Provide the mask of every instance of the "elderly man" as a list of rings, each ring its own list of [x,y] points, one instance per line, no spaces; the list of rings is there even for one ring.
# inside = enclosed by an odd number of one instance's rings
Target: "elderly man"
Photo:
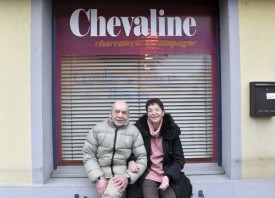
[[[93,129],[89,133],[83,147],[83,160],[86,171],[91,181],[96,183],[97,192],[100,196],[106,198],[108,197],[117,198],[121,197],[126,188],[129,183],[133,184],[142,174],[145,171],[147,162],[146,152],[142,136],[137,128],[129,122],[129,112],[127,103],[124,101],[116,101],[113,105],[109,114],[109,118],[95,125]],[[139,171],[134,173],[127,170],[127,160],[132,153],[134,155]]]

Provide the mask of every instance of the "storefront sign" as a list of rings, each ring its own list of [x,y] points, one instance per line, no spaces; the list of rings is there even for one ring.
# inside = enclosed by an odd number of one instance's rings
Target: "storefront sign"
[[[90,36],[95,37],[100,36],[98,37],[107,36],[116,37],[122,34],[122,31],[126,37],[131,35],[138,36],[184,36],[191,37],[196,34],[196,21],[194,17],[187,17],[182,20],[182,18],[177,16],[173,17],[166,17],[163,9],[158,10],[156,9],[149,9],[149,17],[143,16],[112,16],[109,18],[102,16],[98,16],[98,9],[90,9],[86,11],[83,9],[76,9],[72,14],[70,18],[70,28],[73,34],[78,37]],[[88,21],[89,25],[83,33],[81,33],[80,28],[81,23],[80,14],[84,14],[86,16],[83,20]]]
[[[193,54],[204,54],[215,53],[216,41],[215,33],[216,27],[215,22],[215,13],[213,7],[204,5],[204,6],[192,4],[192,6],[187,4],[174,6],[165,4],[163,5],[146,4],[137,6],[130,3],[126,4],[122,3],[114,3],[107,4],[84,1],[72,1],[70,4],[65,1],[62,3],[58,1],[56,9],[56,37],[57,53],[61,52],[66,55],[92,55],[109,54],[113,55],[118,54]]]

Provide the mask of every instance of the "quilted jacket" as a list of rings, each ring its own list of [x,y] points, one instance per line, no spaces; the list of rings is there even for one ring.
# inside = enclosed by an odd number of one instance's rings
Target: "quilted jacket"
[[[94,182],[100,177],[110,178],[115,175],[120,174],[125,174],[129,176],[132,181],[129,183],[133,183],[142,175],[146,168],[147,162],[146,151],[144,145],[143,139],[138,129],[133,125],[129,123],[121,127],[116,127],[109,118],[95,125],[88,135],[83,147],[83,161],[85,169],[91,181]],[[131,154],[132,152],[137,160],[136,162],[141,170],[137,173],[132,173],[127,170],[127,160]]]

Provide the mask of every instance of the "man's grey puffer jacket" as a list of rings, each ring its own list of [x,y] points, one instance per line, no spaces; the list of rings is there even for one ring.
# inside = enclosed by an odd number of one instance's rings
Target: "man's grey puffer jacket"
[[[146,168],[147,162],[146,151],[144,145],[143,139],[138,129],[133,125],[128,122],[127,124],[119,128],[114,125],[110,119],[107,119],[95,125],[88,135],[83,147],[83,160],[85,169],[91,181],[94,182],[100,177],[110,178],[115,175],[121,174],[125,175],[130,176],[131,184],[133,183],[142,175]],[[127,170],[127,160],[132,153],[134,154],[139,169],[139,173],[132,173]]]

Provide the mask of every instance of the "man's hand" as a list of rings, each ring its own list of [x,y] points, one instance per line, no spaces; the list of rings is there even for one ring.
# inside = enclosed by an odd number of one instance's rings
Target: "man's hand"
[[[133,173],[138,173],[139,172],[139,168],[135,162],[136,161],[130,161],[128,164],[128,170]]]
[[[168,189],[166,188],[169,187],[169,178],[166,176],[164,176],[162,180],[161,185],[160,184],[159,189],[164,190]]]
[[[120,192],[126,191],[125,190],[128,184],[128,180],[126,176],[124,175],[117,175],[112,178],[114,180],[112,181],[114,186],[118,187]]]
[[[96,187],[97,191],[100,196],[101,197],[102,197],[105,190],[107,186],[107,179],[106,181],[103,177],[103,179],[101,179],[96,183]]]

